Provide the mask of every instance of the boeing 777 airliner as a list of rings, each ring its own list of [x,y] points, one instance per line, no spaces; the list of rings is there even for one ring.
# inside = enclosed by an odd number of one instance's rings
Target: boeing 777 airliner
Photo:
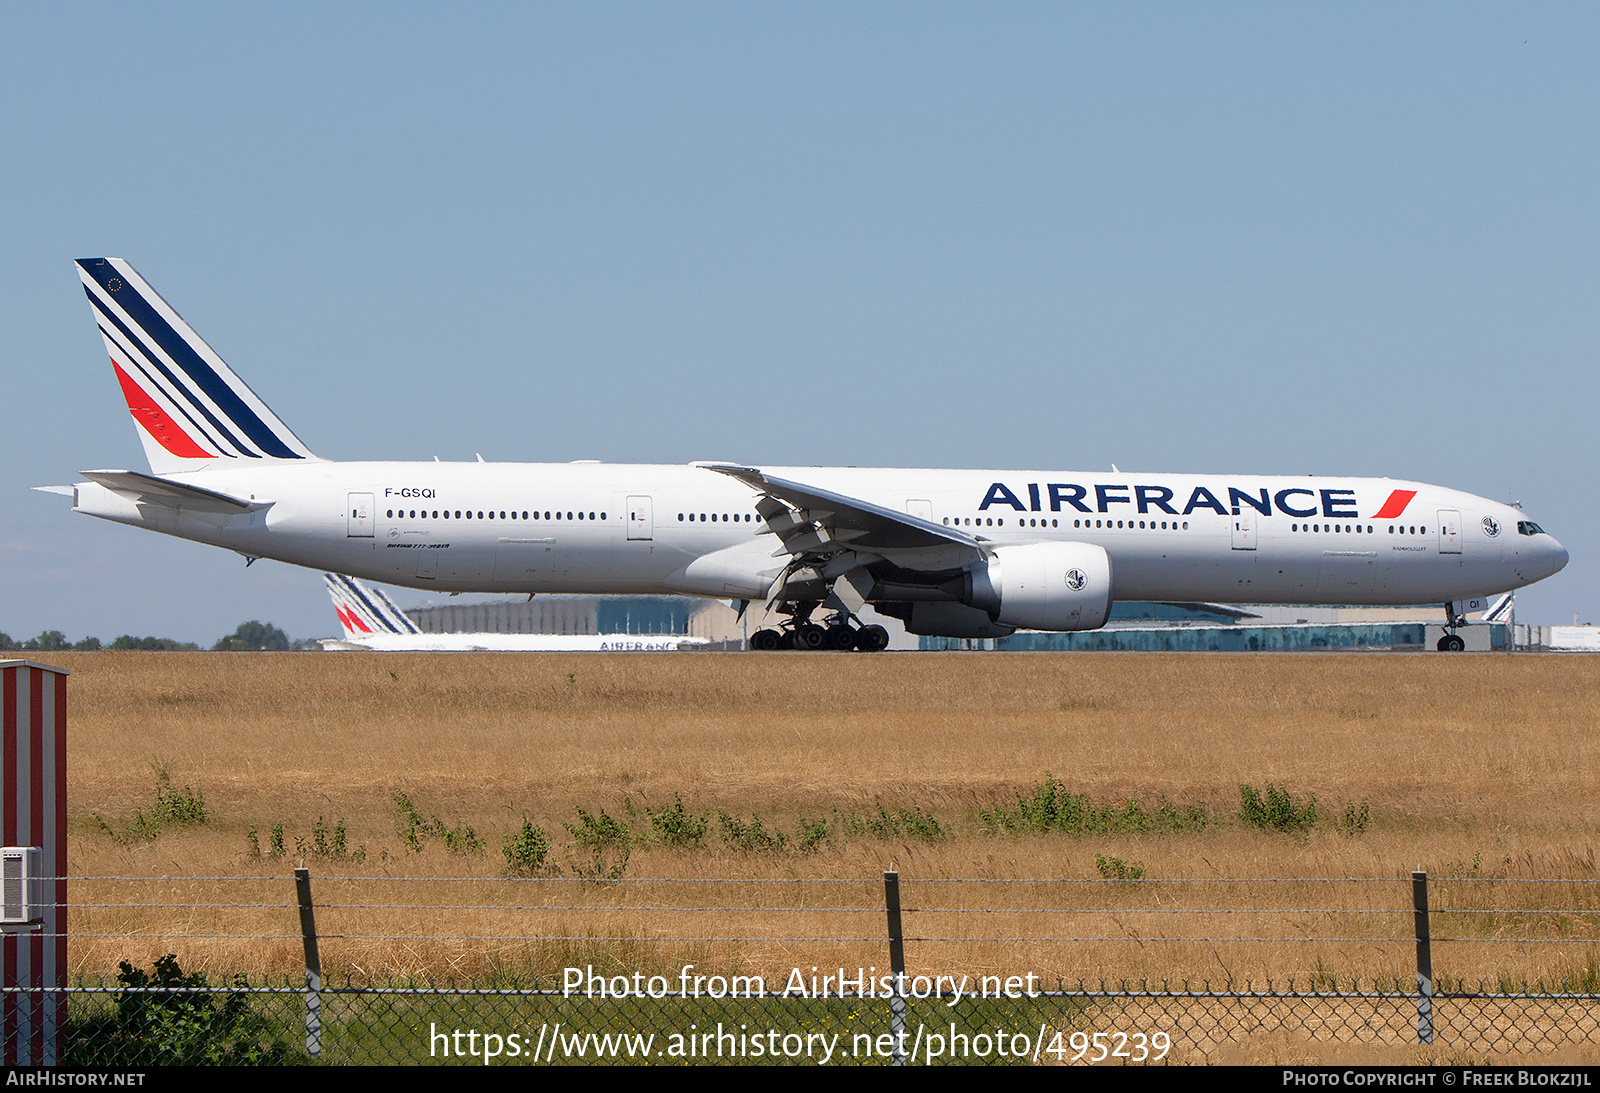
[[[1275,604],[1445,605],[1453,627],[1440,648],[1460,648],[1466,601],[1523,587],[1560,571],[1569,556],[1558,542],[1516,508],[1443,487],[1386,479],[1096,472],[754,467],[717,461],[687,465],[335,462],[316,457],[126,261],[96,257],[76,264],[151,469],[83,471],[84,483],[52,489],[72,495],[76,511],[265,558],[414,588],[495,593],[682,594],[768,604],[789,621],[752,637],[755,648],[884,648],[888,634],[857,617],[865,603],[917,634],[996,638],[1020,629],[1068,631],[1100,628],[1114,600]]]

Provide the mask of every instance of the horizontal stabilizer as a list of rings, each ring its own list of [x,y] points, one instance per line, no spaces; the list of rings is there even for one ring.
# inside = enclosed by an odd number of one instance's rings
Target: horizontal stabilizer
[[[244,499],[224,493],[144,473],[125,470],[80,471],[86,479],[138,502],[206,512],[237,513],[261,510],[269,507],[275,502]]]

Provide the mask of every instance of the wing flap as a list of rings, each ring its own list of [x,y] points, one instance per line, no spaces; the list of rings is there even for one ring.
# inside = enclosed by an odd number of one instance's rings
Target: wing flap
[[[840,550],[886,552],[932,547],[966,546],[979,556],[983,551],[977,540],[959,530],[862,500],[821,488],[768,475],[756,468],[724,463],[696,463],[700,467],[738,479],[764,495],[756,508],[789,553],[830,553]]]

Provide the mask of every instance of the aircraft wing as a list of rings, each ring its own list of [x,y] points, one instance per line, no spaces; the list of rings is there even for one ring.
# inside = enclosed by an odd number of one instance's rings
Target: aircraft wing
[[[697,463],[701,467],[739,479],[764,495],[756,507],[789,554],[827,554],[846,549],[879,554],[930,547],[966,547],[981,556],[981,541],[959,530],[831,491],[765,474],[760,469],[725,463]]]
[[[274,502],[243,499],[224,493],[144,473],[125,470],[101,470],[79,472],[87,479],[119,494],[133,498],[137,502],[198,511],[226,513],[241,513],[270,507]]]

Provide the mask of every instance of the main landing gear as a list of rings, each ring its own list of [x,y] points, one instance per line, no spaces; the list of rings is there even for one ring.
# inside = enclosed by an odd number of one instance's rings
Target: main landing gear
[[[888,631],[880,625],[853,626],[849,615],[838,613],[830,617],[826,626],[809,620],[817,604],[782,605],[779,610],[792,615],[792,620],[781,628],[758,630],[749,640],[750,649],[758,651],[798,650],[807,651],[852,651],[878,652],[886,649],[890,641]]]

